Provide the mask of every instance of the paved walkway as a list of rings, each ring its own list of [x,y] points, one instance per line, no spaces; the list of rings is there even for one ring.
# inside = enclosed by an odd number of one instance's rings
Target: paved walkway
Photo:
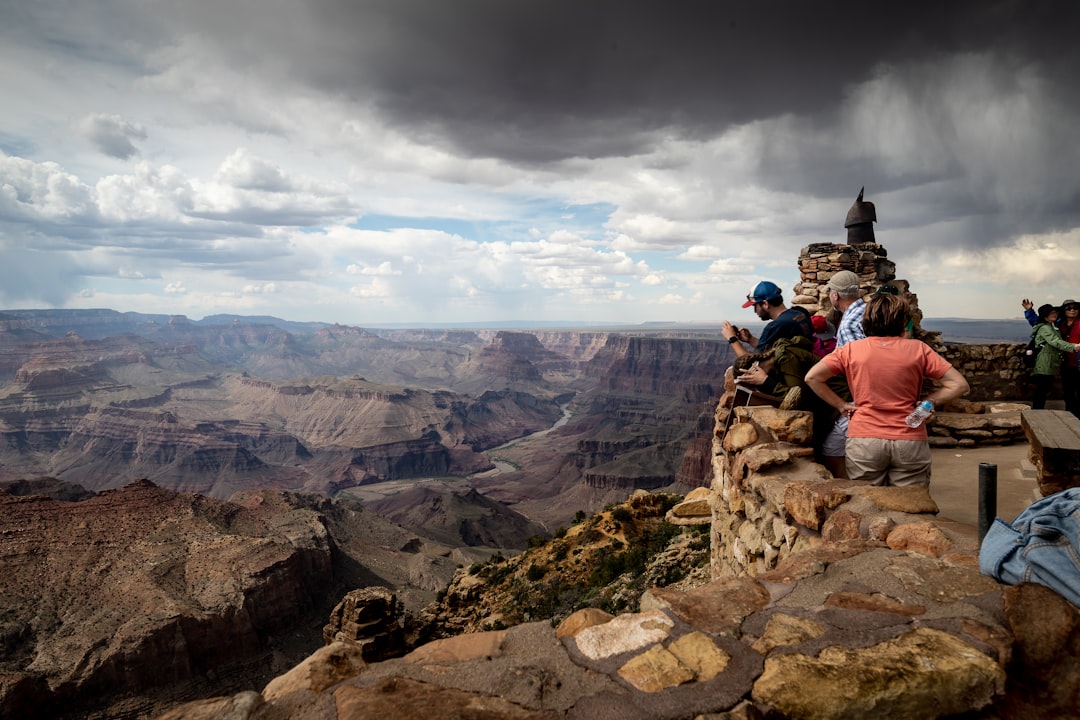
[[[947,518],[977,530],[978,518],[979,465],[986,462],[997,466],[997,507],[996,516],[1011,522],[1015,516],[1039,497],[1034,468],[1028,459],[1028,443],[1010,445],[968,448],[934,449],[930,493],[940,509],[939,518]]]

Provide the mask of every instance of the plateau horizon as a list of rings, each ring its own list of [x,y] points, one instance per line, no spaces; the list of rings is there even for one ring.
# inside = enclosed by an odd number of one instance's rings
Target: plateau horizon
[[[210,314],[197,319],[180,314],[162,314],[121,311],[109,308],[64,309],[43,308],[0,308],[0,319],[11,318],[29,319],[41,316],[59,316],[70,312],[73,316],[97,313],[111,313],[144,317],[160,323],[182,321],[203,325],[216,325],[238,322],[276,324],[284,328],[309,326],[324,327],[340,326],[384,330],[448,330],[525,331],[556,330],[586,332],[696,332],[719,334],[722,319],[708,322],[669,321],[609,322],[518,320],[497,321],[404,323],[394,322],[334,322],[322,320],[308,320],[262,315]],[[995,342],[1026,342],[1030,336],[1030,324],[1021,317],[986,319],[954,317],[924,317],[921,322],[924,330],[941,333],[943,341],[972,343]],[[757,320],[743,320],[733,313],[727,319],[756,333],[767,324]]]

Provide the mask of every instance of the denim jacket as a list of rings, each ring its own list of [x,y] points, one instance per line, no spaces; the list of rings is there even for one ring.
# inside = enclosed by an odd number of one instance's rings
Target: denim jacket
[[[1080,606],[1080,488],[1069,488],[1036,501],[1018,515],[1011,525],[997,517],[984,537],[979,556],[979,567],[982,572],[1008,584],[1032,582],[1044,585],[1056,591],[1075,605]]]

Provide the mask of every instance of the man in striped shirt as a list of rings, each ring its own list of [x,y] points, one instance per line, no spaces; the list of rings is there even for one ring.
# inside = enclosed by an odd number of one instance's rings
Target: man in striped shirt
[[[850,342],[866,337],[862,325],[863,313],[866,305],[861,296],[861,290],[858,277],[853,271],[841,270],[833,275],[827,283],[828,294],[831,304],[842,312],[842,317],[837,327],[836,337],[837,341],[836,345],[837,349]]]
[[[853,271],[841,270],[833,275],[827,283],[828,295],[831,305],[842,312],[842,317],[837,326],[836,339],[836,348],[866,337],[862,324],[865,303],[861,296],[861,290],[858,276]],[[832,429],[825,440],[821,451],[825,465],[836,478],[847,478],[845,457],[846,453],[846,440],[848,417],[842,413],[836,420]]]

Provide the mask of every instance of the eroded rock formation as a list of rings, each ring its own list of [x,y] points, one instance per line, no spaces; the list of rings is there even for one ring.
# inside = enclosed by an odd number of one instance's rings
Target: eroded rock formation
[[[223,498],[243,488],[282,487],[327,494],[352,484],[433,475],[464,475],[491,467],[482,450],[550,426],[563,414],[553,393],[542,396],[511,388],[477,393],[477,398],[449,391],[429,391],[370,383],[362,378],[273,381],[227,372],[184,344],[171,350],[138,338],[110,338],[96,342],[71,336],[56,340],[7,345],[2,349],[14,367],[10,382],[0,390],[0,480],[50,474],[96,490],[116,487],[145,476],[163,486]],[[243,337],[243,327],[229,326],[228,330]]]
[[[415,611],[432,600],[460,565],[485,558],[491,551],[471,553],[437,542],[385,520],[346,497],[337,501],[276,491],[246,491],[224,501],[164,489],[144,480],[89,497],[54,479],[44,478],[0,489],[0,546],[5,560],[0,580],[0,717],[84,718],[137,717],[191,698],[262,685],[317,648],[330,608],[349,590],[374,584],[401,587],[398,603]]]
[[[639,393],[667,397],[685,397],[688,387],[705,389],[703,398],[700,390],[694,390],[692,394],[698,399],[709,399],[708,387],[720,384],[724,371],[731,363],[733,355],[729,345],[721,339],[711,340],[694,340],[626,335],[610,335],[604,347],[593,356],[585,369],[588,376],[600,378],[606,391]]]

